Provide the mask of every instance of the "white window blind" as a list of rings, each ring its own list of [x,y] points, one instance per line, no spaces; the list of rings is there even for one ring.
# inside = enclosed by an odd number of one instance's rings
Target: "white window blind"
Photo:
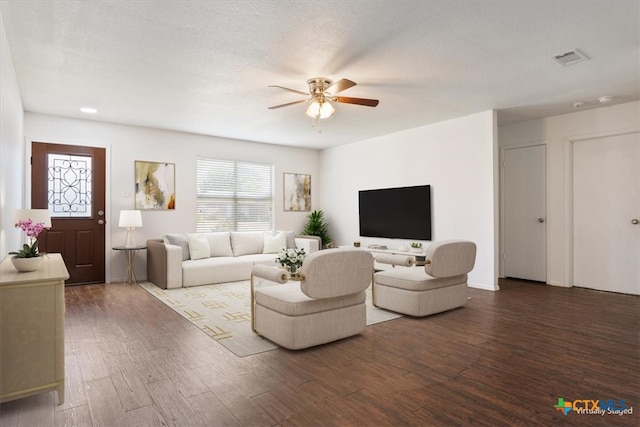
[[[201,158],[197,158],[197,232],[225,231],[265,231],[273,229],[273,165],[267,164]]]

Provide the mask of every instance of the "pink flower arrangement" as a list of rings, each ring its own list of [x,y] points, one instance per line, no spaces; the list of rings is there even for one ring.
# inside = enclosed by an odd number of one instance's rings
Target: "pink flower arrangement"
[[[35,223],[30,219],[18,221],[15,225],[16,228],[22,229],[29,238],[30,242],[29,244],[24,244],[22,249],[19,251],[10,252],[9,254],[14,255],[18,258],[30,258],[39,256],[37,237],[45,228],[42,222]]]

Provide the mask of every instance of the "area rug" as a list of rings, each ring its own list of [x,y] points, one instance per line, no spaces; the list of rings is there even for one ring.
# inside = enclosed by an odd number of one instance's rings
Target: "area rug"
[[[141,287],[189,321],[236,355],[242,357],[279,348],[276,344],[253,333],[251,329],[250,296],[250,281],[242,281],[211,285],[173,289],[161,289],[148,282],[138,283]],[[371,304],[370,288],[367,292],[367,325],[378,323],[397,318],[402,315],[375,308]]]

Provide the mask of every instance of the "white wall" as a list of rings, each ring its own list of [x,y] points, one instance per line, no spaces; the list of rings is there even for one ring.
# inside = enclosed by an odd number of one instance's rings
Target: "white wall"
[[[27,207],[23,203],[23,196],[24,158],[25,154],[23,140],[23,108],[16,75],[7,40],[4,23],[0,14],[0,259],[4,258],[8,253],[19,249],[23,241],[20,231],[14,228],[14,213],[16,209]]]
[[[567,215],[568,194],[566,177],[571,173],[568,152],[568,145],[571,140],[591,136],[601,136],[627,130],[636,130],[640,128],[640,102],[631,102],[616,105],[562,115],[501,127],[498,131],[500,148],[538,144],[545,144],[547,148],[546,198],[547,204],[547,283],[560,286],[571,286],[570,273],[570,258],[571,242],[567,241],[569,219]]]
[[[430,184],[432,193],[432,237],[434,241],[457,238],[473,240],[478,246],[476,265],[469,278],[469,285],[492,290],[497,289],[497,192],[497,144],[494,112],[488,111],[482,113],[404,131],[326,150],[321,153],[321,204],[330,226],[330,235],[337,244],[350,245],[355,240],[360,240],[364,246],[371,243],[385,244],[391,248],[407,245],[409,241],[396,239],[366,238],[359,236],[358,190]]]
[[[143,228],[135,230],[137,242],[141,243],[153,238],[161,238],[165,233],[191,232],[195,231],[196,189],[196,160],[198,156],[224,159],[254,161],[274,164],[275,196],[275,228],[302,231],[308,212],[283,212],[283,172],[312,174],[312,184],[319,173],[319,152],[315,150],[295,148],[145,128],[57,117],[26,112],[24,120],[24,134],[29,144],[33,141],[100,147],[107,148],[107,279],[120,280],[124,273],[124,263],[121,255],[110,250],[112,246],[122,244],[127,232],[117,226],[120,209],[134,209],[134,160],[176,163],[176,211],[143,211]],[[146,256],[138,257],[136,267],[137,277],[146,277]],[[312,206],[317,207],[319,198],[316,188],[312,187]]]

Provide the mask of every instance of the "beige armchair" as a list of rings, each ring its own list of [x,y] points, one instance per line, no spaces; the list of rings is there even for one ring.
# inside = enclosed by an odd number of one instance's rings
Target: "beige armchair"
[[[424,268],[413,267],[413,257],[400,255],[390,255],[384,254],[375,257],[378,263],[392,264],[393,268],[375,273],[373,277],[373,304],[380,308],[419,317],[441,312],[462,306],[467,302],[467,274],[474,268],[476,253],[476,246],[474,242],[459,240],[447,240],[433,243],[427,250]]]
[[[303,280],[297,281],[290,280],[276,267],[255,266],[252,272],[252,324],[255,332],[281,346],[293,350],[305,348],[330,342],[358,334],[366,328],[365,290],[369,287],[373,271],[373,257],[369,252],[348,248],[314,252],[306,257],[301,268]],[[257,286],[257,277],[272,281],[271,286]]]

